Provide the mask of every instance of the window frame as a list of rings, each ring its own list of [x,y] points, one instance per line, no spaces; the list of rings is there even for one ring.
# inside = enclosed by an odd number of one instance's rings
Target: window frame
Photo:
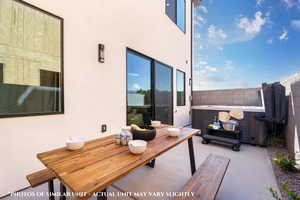
[[[58,115],[65,114],[64,95],[64,18],[47,11],[27,2],[26,2],[22,0],[10,0],[21,4],[38,12],[40,12],[44,14],[54,18],[60,21],[60,49],[61,59],[60,63],[61,67],[60,86],[61,91],[60,92],[60,96],[61,100],[60,105],[61,109],[60,111],[46,112],[39,112],[25,113],[21,113],[15,114],[17,113],[9,114],[1,114],[0,112],[0,118],[9,118],[26,117],[39,116],[54,115]],[[5,64],[4,62],[3,67],[4,69]],[[4,78],[4,73],[3,76]]]
[[[175,18],[174,20],[168,15],[167,8],[166,3],[167,5],[167,0],[165,0],[165,13],[172,22],[175,23],[178,28],[185,34],[186,32],[186,18],[187,20],[186,13],[187,15],[186,8],[186,0],[182,0],[184,1],[184,30],[182,30],[180,26],[178,24],[178,18],[177,20],[178,14],[178,8],[177,3],[178,5],[177,1],[179,0],[175,0],[175,6],[174,4],[175,10],[175,15],[174,13]]]
[[[177,69],[176,72],[176,105],[177,107],[186,106],[186,73],[184,71]],[[178,97],[178,73],[182,73],[183,75],[183,86],[184,92],[183,90],[184,98],[183,104],[180,104],[179,106]]]
[[[151,114],[153,118],[155,115],[155,87],[156,89],[155,83],[156,79],[155,74],[155,63],[158,63],[170,68],[172,72],[172,111],[174,111],[174,69],[172,66],[158,60],[152,57],[150,57],[133,49],[134,48],[126,47],[126,82],[125,86],[126,96],[126,124],[129,125],[128,122],[128,77],[128,64],[127,66],[128,60],[128,56],[127,58],[128,53],[131,53],[149,60],[151,61],[151,95],[152,100],[151,102],[152,112]],[[171,122],[172,120],[172,126],[174,123],[174,113],[172,113],[172,117]]]
[[[4,82],[4,63],[0,63],[0,84],[3,84]]]

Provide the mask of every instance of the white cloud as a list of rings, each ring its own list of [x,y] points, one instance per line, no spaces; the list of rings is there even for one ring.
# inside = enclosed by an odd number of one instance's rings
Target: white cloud
[[[287,8],[291,8],[295,6],[296,7],[299,9],[300,9],[300,0],[281,0],[281,1]]]
[[[198,63],[201,65],[206,65],[209,64],[205,61],[202,60]]]
[[[272,41],[274,40],[270,39],[266,41],[267,43],[268,44],[272,44],[274,42]]]
[[[220,46],[217,48],[221,51],[223,51],[225,49],[221,46]]]
[[[216,27],[217,26],[211,25],[208,28],[208,37],[211,39],[216,39],[218,38],[225,39],[227,38],[227,34],[221,29]]]
[[[230,70],[230,71],[235,69],[235,67],[233,65],[233,61],[229,60],[226,60],[224,64],[225,65],[224,69],[227,71]]]
[[[283,29],[283,33],[280,35],[279,39],[282,40],[287,40],[288,38],[288,31],[285,29]]]
[[[136,83],[137,84],[133,84],[132,88],[133,86],[133,89],[137,90],[141,89],[141,86],[140,85]]]
[[[291,26],[296,30],[300,32],[300,20],[292,20],[291,22]]]
[[[294,6],[294,1],[292,0],[281,0],[288,8],[289,6],[289,8]]]
[[[286,8],[291,8],[295,6],[298,6],[296,7],[300,8],[300,1],[298,0],[282,0],[280,1],[288,7]]]
[[[252,38],[259,34],[262,29],[262,28],[266,23],[266,18],[264,18],[262,13],[259,11],[255,13],[254,18],[253,20],[249,19],[246,17],[244,17],[240,19],[238,25],[237,23],[237,27],[244,30],[245,32],[246,33],[252,36]]]
[[[257,5],[260,6],[261,6],[264,1],[265,0],[256,0]]]
[[[230,60],[226,60],[225,63],[225,65],[232,65],[234,63]]]
[[[138,77],[139,75],[140,74],[134,73],[128,73],[129,76]]]
[[[206,24],[207,22],[207,20],[203,17],[201,15],[197,15],[196,18],[196,20],[195,20],[197,24],[202,23],[202,24]]]
[[[205,69],[211,72],[217,72],[218,71],[216,67],[209,66],[205,66]]]
[[[199,8],[202,12],[207,13],[208,13],[208,9],[204,6],[203,5],[199,6]]]

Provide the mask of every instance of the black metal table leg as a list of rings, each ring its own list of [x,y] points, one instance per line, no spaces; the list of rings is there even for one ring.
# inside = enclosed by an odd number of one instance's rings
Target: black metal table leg
[[[190,158],[191,171],[192,175],[196,172],[195,160],[194,151],[193,142],[192,137],[188,139],[189,154]]]
[[[97,199],[98,200],[107,200],[107,196],[106,192],[107,194],[107,189],[103,189],[105,190],[102,190],[100,194],[98,192]]]
[[[147,166],[148,166],[152,168],[156,167],[155,166],[155,163],[156,159],[153,160],[148,163],[147,162]]]
[[[49,196],[49,200],[55,200],[54,191],[54,185],[53,180],[50,180],[48,183],[48,188]]]
[[[66,200],[66,188],[61,182],[60,185],[60,200]]]

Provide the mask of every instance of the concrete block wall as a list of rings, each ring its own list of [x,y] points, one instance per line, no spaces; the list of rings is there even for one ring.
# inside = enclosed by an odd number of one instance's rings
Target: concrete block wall
[[[261,88],[247,88],[243,89],[236,89],[218,90],[198,91],[194,91],[193,94],[193,105],[216,105],[237,106],[262,106],[261,95],[260,90],[261,92]]]

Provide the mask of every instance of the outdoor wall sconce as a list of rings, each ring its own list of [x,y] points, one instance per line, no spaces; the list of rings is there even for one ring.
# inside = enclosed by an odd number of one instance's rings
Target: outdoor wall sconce
[[[98,54],[99,58],[98,59],[100,63],[104,63],[105,59],[104,54],[105,46],[103,44],[99,44],[98,47]]]

